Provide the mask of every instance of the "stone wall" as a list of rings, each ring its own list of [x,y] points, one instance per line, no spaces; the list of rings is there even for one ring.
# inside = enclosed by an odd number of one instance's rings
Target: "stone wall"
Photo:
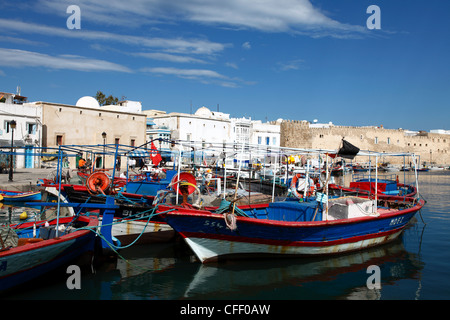
[[[420,132],[417,134],[411,134],[407,131],[400,129],[385,129],[381,127],[360,127],[338,126],[331,125],[327,127],[319,128],[310,128],[308,121],[302,121],[292,120],[290,121],[283,121],[280,125],[280,143],[283,147],[336,150],[340,147],[340,143],[343,138],[356,146],[362,150],[393,153],[398,152],[409,152],[414,153],[420,156],[420,162],[431,162],[440,165],[450,165],[450,135],[424,132]],[[403,163],[403,157],[398,157],[394,158],[390,157],[387,161],[395,164],[399,164]],[[366,161],[364,160],[359,157],[358,161]]]
[[[139,146],[145,143],[146,125],[146,114],[132,113],[108,110],[107,108],[92,108],[75,106],[44,102],[37,102],[36,104],[42,106],[42,121],[43,125],[42,144],[43,147],[57,147],[58,137],[63,145],[100,145],[104,143],[102,135],[103,131],[107,134],[105,144],[113,144],[117,142],[124,145],[132,145]],[[110,168],[114,166],[114,157],[108,155],[105,160],[106,166]],[[75,167],[75,161],[70,161],[71,168]]]

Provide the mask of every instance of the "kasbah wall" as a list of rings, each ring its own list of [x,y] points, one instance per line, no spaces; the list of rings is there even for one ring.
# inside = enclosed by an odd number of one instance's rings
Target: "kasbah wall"
[[[417,135],[408,135],[406,131],[401,129],[385,129],[381,127],[369,127],[331,126],[327,128],[310,128],[308,121],[288,120],[284,120],[280,126],[280,143],[283,147],[336,150],[340,147],[341,141],[343,138],[356,146],[362,150],[367,150],[379,152],[387,152],[391,153],[406,152],[414,153],[420,157],[420,163],[433,163],[437,165],[443,165],[448,167],[450,163],[450,135],[425,132],[421,132]],[[387,161],[393,164],[403,164],[403,157],[390,157],[379,161]],[[361,157],[357,157],[354,161],[361,162],[369,161]],[[409,165],[410,159],[406,159],[405,163]]]

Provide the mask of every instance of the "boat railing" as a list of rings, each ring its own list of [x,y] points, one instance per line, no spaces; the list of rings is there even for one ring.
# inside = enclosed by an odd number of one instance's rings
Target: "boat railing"
[[[387,174],[382,174],[378,173],[377,177],[376,176],[375,172],[363,172],[365,173],[361,173],[353,174],[353,181],[360,181],[364,180],[371,181],[375,181],[378,177],[378,181],[384,180],[391,181],[396,181],[397,179],[397,175],[393,173]]]

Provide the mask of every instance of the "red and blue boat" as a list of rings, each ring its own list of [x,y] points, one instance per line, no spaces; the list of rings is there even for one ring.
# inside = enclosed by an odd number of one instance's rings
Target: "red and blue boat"
[[[185,203],[180,206],[159,205],[159,211],[166,211],[162,215],[165,221],[181,235],[202,263],[233,258],[246,258],[258,256],[315,256],[337,254],[360,250],[390,242],[399,237],[411,219],[424,205],[424,200],[394,196],[380,196],[377,201],[360,197],[344,197],[328,200],[326,205],[322,199],[305,202],[288,201],[229,208],[225,205],[220,209],[196,209]]]
[[[37,222],[28,222],[11,226],[3,227],[0,248],[0,292],[2,292],[41,276],[76,259],[85,253],[94,252],[95,238],[96,237],[95,228],[98,227],[98,218],[94,216],[78,216],[74,217],[67,217],[51,220],[46,226],[45,221]]]
[[[40,191],[33,191],[23,192],[19,191],[3,190],[0,189],[0,200],[2,200],[5,202],[23,202],[40,201],[42,196]]]

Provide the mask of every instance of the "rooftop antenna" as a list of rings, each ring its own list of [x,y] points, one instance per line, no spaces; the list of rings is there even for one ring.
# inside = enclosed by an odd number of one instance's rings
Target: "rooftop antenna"
[[[219,104],[217,104],[217,112],[219,112]]]
[[[16,95],[22,96],[21,95],[21,89],[20,85],[16,87]]]

